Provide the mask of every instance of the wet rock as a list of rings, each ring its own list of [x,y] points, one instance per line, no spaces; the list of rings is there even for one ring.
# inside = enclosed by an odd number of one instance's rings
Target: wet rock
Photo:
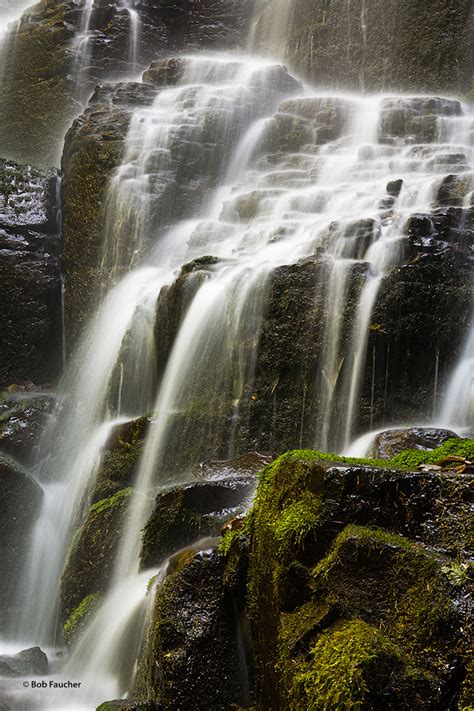
[[[452,3],[436,0],[428,6],[404,0],[384,6],[376,0],[347,4],[346,0],[296,0],[292,19],[287,37],[286,50],[290,62],[299,72],[320,86],[344,88],[353,91],[355,87],[370,91],[396,88],[402,91],[413,92],[440,91],[448,94],[470,92],[473,63],[472,31],[474,18],[469,0]],[[432,51],[433,43],[440,48],[440,57]]]
[[[161,711],[164,707],[156,702],[152,701],[136,701],[132,699],[126,700],[115,700],[106,702],[100,705],[97,709],[97,711]]]
[[[0,451],[5,452],[23,464],[28,464],[33,461],[40,439],[50,419],[54,404],[54,398],[51,394],[33,389],[12,386],[0,395]]]
[[[266,137],[261,148],[262,153],[301,151],[307,145],[321,145],[335,140],[340,137],[348,125],[352,104],[350,100],[334,98],[314,98],[299,98],[286,100],[280,105],[278,113],[269,122]]]
[[[14,677],[45,676],[48,672],[49,667],[47,655],[38,647],[34,647],[21,651],[14,655],[0,655],[0,676]]]
[[[214,480],[219,480],[246,475],[257,475],[262,468],[273,461],[274,457],[269,454],[264,454],[257,452],[249,452],[233,459],[220,461],[210,460],[199,464],[193,470],[193,475],[200,479],[207,481]]]
[[[2,347],[0,357],[0,385],[29,380],[39,383],[50,381],[57,377],[61,364],[62,337],[61,280],[58,258],[60,243],[58,220],[57,175],[52,171],[43,173],[29,166],[23,166],[1,159],[0,164],[0,280],[2,284],[3,306],[0,318],[0,326],[2,333]]]
[[[103,103],[93,106],[74,122],[66,136],[62,161],[63,178],[61,186],[62,200],[64,206],[63,215],[65,285],[65,324],[68,347],[72,348],[106,281],[99,268],[104,232],[105,208],[108,182],[119,161],[132,110],[134,106],[133,100],[126,104],[115,104],[108,92]]]
[[[394,197],[398,197],[404,184],[402,179],[398,179],[396,180],[390,181],[387,185],[387,193],[390,195]]]
[[[375,459],[391,459],[397,454],[407,449],[420,449],[433,450],[440,446],[449,439],[458,437],[458,435],[452,431],[433,428],[411,428],[406,430],[400,429],[392,430],[388,430],[377,435],[374,442],[373,450],[371,454]]]
[[[458,206],[463,207],[467,195],[473,190],[474,184],[474,175],[472,174],[452,175],[448,175],[443,181],[438,191],[437,200],[440,207]]]
[[[143,73],[143,82],[152,84],[159,87],[166,86],[173,86],[177,84],[183,76],[186,66],[186,61],[180,58],[168,58],[151,63],[150,67]]]
[[[432,399],[436,388],[436,377],[451,371],[460,356],[471,319],[471,291],[472,271],[468,257],[453,249],[441,249],[436,244],[430,252],[421,244],[418,254],[401,266],[391,270],[382,281],[373,313],[360,412],[360,427],[365,430],[381,428],[386,421],[396,422],[430,420],[437,405]],[[438,387],[437,396],[439,404],[444,394]],[[429,228],[428,221],[424,221],[427,231]]]
[[[224,562],[215,551],[209,550],[197,554],[178,571],[168,576],[157,593],[150,630],[144,654],[141,659],[132,698],[155,699],[160,709],[168,710],[203,709],[214,711],[246,703],[245,692],[242,686],[242,670],[239,666],[236,623],[231,600],[226,597],[222,582]]]
[[[141,568],[145,569],[159,564],[171,554],[180,550],[200,538],[219,534],[223,523],[247,508],[252,498],[256,485],[255,461],[246,471],[243,467],[238,473],[235,469],[235,459],[229,462],[230,470],[222,477],[216,476],[216,468],[212,468],[209,481],[202,481],[165,491],[157,496],[154,510],[144,529],[143,542],[141,554]],[[206,475],[209,470],[201,464],[200,475]],[[225,465],[220,463],[222,475]]]
[[[9,610],[14,607],[16,592],[16,583],[21,572],[21,567],[27,553],[27,547],[30,541],[30,534],[40,510],[43,493],[39,485],[22,466],[6,455],[0,453],[0,567],[2,571],[0,578],[0,622],[4,625],[9,614]]]

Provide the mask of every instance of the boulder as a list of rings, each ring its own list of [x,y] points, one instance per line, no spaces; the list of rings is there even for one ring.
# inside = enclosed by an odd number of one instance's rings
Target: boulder
[[[49,667],[47,655],[38,647],[34,647],[21,651],[14,655],[0,655],[0,676],[15,677],[44,676],[48,674]]]
[[[433,450],[440,446],[445,442],[450,439],[458,437],[455,433],[449,430],[445,430],[433,428],[411,428],[406,430],[400,429],[388,430],[381,433],[376,436],[371,454],[375,459],[385,459],[390,460],[397,454],[408,449],[412,450],[416,449]]]
[[[250,452],[228,460],[208,460],[197,465],[193,470],[193,475],[202,480],[207,481],[218,481],[227,479],[231,477],[239,477],[247,475],[257,475],[263,467],[272,462],[274,458],[273,455],[256,452]]]
[[[454,707],[464,684],[471,643],[467,624],[469,576],[466,530],[472,475],[431,472],[413,473],[394,461],[382,467],[375,462],[347,459],[339,463],[335,455],[306,451],[289,452],[264,470],[244,534],[233,533],[230,547],[220,546],[234,569],[236,555],[247,559],[246,592],[254,650],[257,708],[350,708],[356,705],[370,709],[380,708],[382,701],[390,708],[413,707],[425,709]],[[454,490],[461,492],[456,513],[451,510]],[[460,443],[458,451],[473,447],[474,442]],[[433,452],[418,452],[430,461]]]

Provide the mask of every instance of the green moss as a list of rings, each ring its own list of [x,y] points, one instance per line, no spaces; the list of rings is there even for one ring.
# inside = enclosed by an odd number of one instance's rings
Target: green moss
[[[242,537],[242,531],[229,529],[224,532],[221,538],[218,551],[220,555],[224,556],[224,557],[228,555],[235,541]]]
[[[281,551],[287,551],[291,549],[298,549],[310,531],[314,529],[319,523],[319,514],[321,507],[321,502],[315,495],[310,492],[304,492],[301,498],[297,501],[293,502],[283,509],[274,525],[274,534],[276,539],[279,543]]]
[[[64,638],[67,645],[70,645],[73,641],[77,641],[78,636],[84,631],[88,621],[94,613],[97,608],[101,598],[102,597],[100,593],[93,593],[84,598],[78,606],[73,611],[64,624]]]
[[[347,622],[338,623],[335,628],[323,633],[316,643],[311,647],[309,661],[302,663],[293,679],[293,684],[289,696],[289,709],[305,708],[309,711],[345,709],[367,709],[366,698],[374,692],[374,686],[384,677],[383,669],[391,669],[394,675],[398,667],[402,667],[406,686],[413,683],[415,676],[406,662],[402,651],[378,630],[358,619]]]
[[[118,492],[114,495],[105,499],[103,499],[96,503],[91,506],[90,510],[90,514],[101,514],[111,509],[115,509],[122,498],[131,496],[133,489],[129,487]]]
[[[474,462],[474,439],[469,439],[453,438],[448,440],[440,447],[434,450],[405,450],[397,455],[392,459],[392,463],[404,467],[411,469],[416,469],[419,465],[426,464],[435,464],[444,457],[455,456],[463,457]]]

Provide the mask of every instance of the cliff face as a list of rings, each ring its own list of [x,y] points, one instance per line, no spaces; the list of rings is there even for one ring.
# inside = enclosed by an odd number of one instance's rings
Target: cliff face
[[[296,0],[291,34],[287,46],[288,58],[292,66],[318,85],[363,90],[389,90],[398,89],[404,91],[462,93],[470,92],[473,88],[474,58],[473,36],[474,10],[470,0],[436,0],[428,3],[423,0],[398,0],[394,2],[379,0]]]

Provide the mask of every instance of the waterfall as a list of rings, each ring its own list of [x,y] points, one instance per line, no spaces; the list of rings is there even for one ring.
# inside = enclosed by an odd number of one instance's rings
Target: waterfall
[[[444,402],[438,419],[444,426],[452,429],[472,427],[474,420],[474,328],[471,326],[470,332],[459,362],[452,375],[450,380]]]
[[[45,492],[42,511],[33,531],[29,557],[19,584],[19,616],[11,621],[7,636],[22,643],[48,645],[61,642],[57,627],[59,583],[72,535],[82,524],[109,436],[120,423],[151,413],[151,422],[133,485],[133,492],[108,589],[64,669],[86,685],[78,708],[89,708],[106,699],[124,695],[130,686],[146,619],[146,582],[155,575],[162,580],[167,565],[141,574],[139,564],[142,533],[156,496],[166,486],[186,483],[198,458],[214,453],[237,455],[253,397],[269,293],[279,270],[307,262],[315,267],[315,321],[323,332],[315,366],[304,383],[316,391],[318,406],[309,436],[305,435],[306,388],[302,397],[300,440],[324,449],[346,450],[360,431],[358,417],[374,310],[384,278],[407,258],[406,222],[415,213],[430,213],[443,179],[457,168],[445,159],[458,149],[472,162],[472,116],[467,109],[453,117],[444,114],[442,100],[395,96],[361,96],[305,88],[279,64],[263,58],[226,55],[178,55],[182,72],[175,86],[160,87],[151,106],[137,108],[132,115],[120,162],[109,183],[100,269],[104,286],[100,301],[62,381],[56,427],[45,435],[35,473]],[[249,45],[280,57],[284,54],[294,4],[283,0],[257,1]],[[451,379],[441,417],[447,423],[467,426],[472,415],[473,331]],[[186,277],[187,300],[167,351],[156,308],[168,290]],[[86,0],[74,46],[78,88],[90,60],[94,0]],[[140,19],[134,3],[124,0],[122,9],[130,19],[129,61],[135,66],[139,53]],[[426,137],[418,126],[426,116],[437,132]],[[368,444],[366,434],[351,449],[360,453]],[[366,12],[362,3],[361,28],[366,43]],[[70,699],[54,697],[59,709],[68,708]],[[272,394],[277,418],[278,372]],[[388,194],[388,183],[399,181],[399,192]],[[37,707],[51,708],[49,696]],[[458,103],[446,100],[453,114]],[[157,354],[165,364],[159,373]]]

